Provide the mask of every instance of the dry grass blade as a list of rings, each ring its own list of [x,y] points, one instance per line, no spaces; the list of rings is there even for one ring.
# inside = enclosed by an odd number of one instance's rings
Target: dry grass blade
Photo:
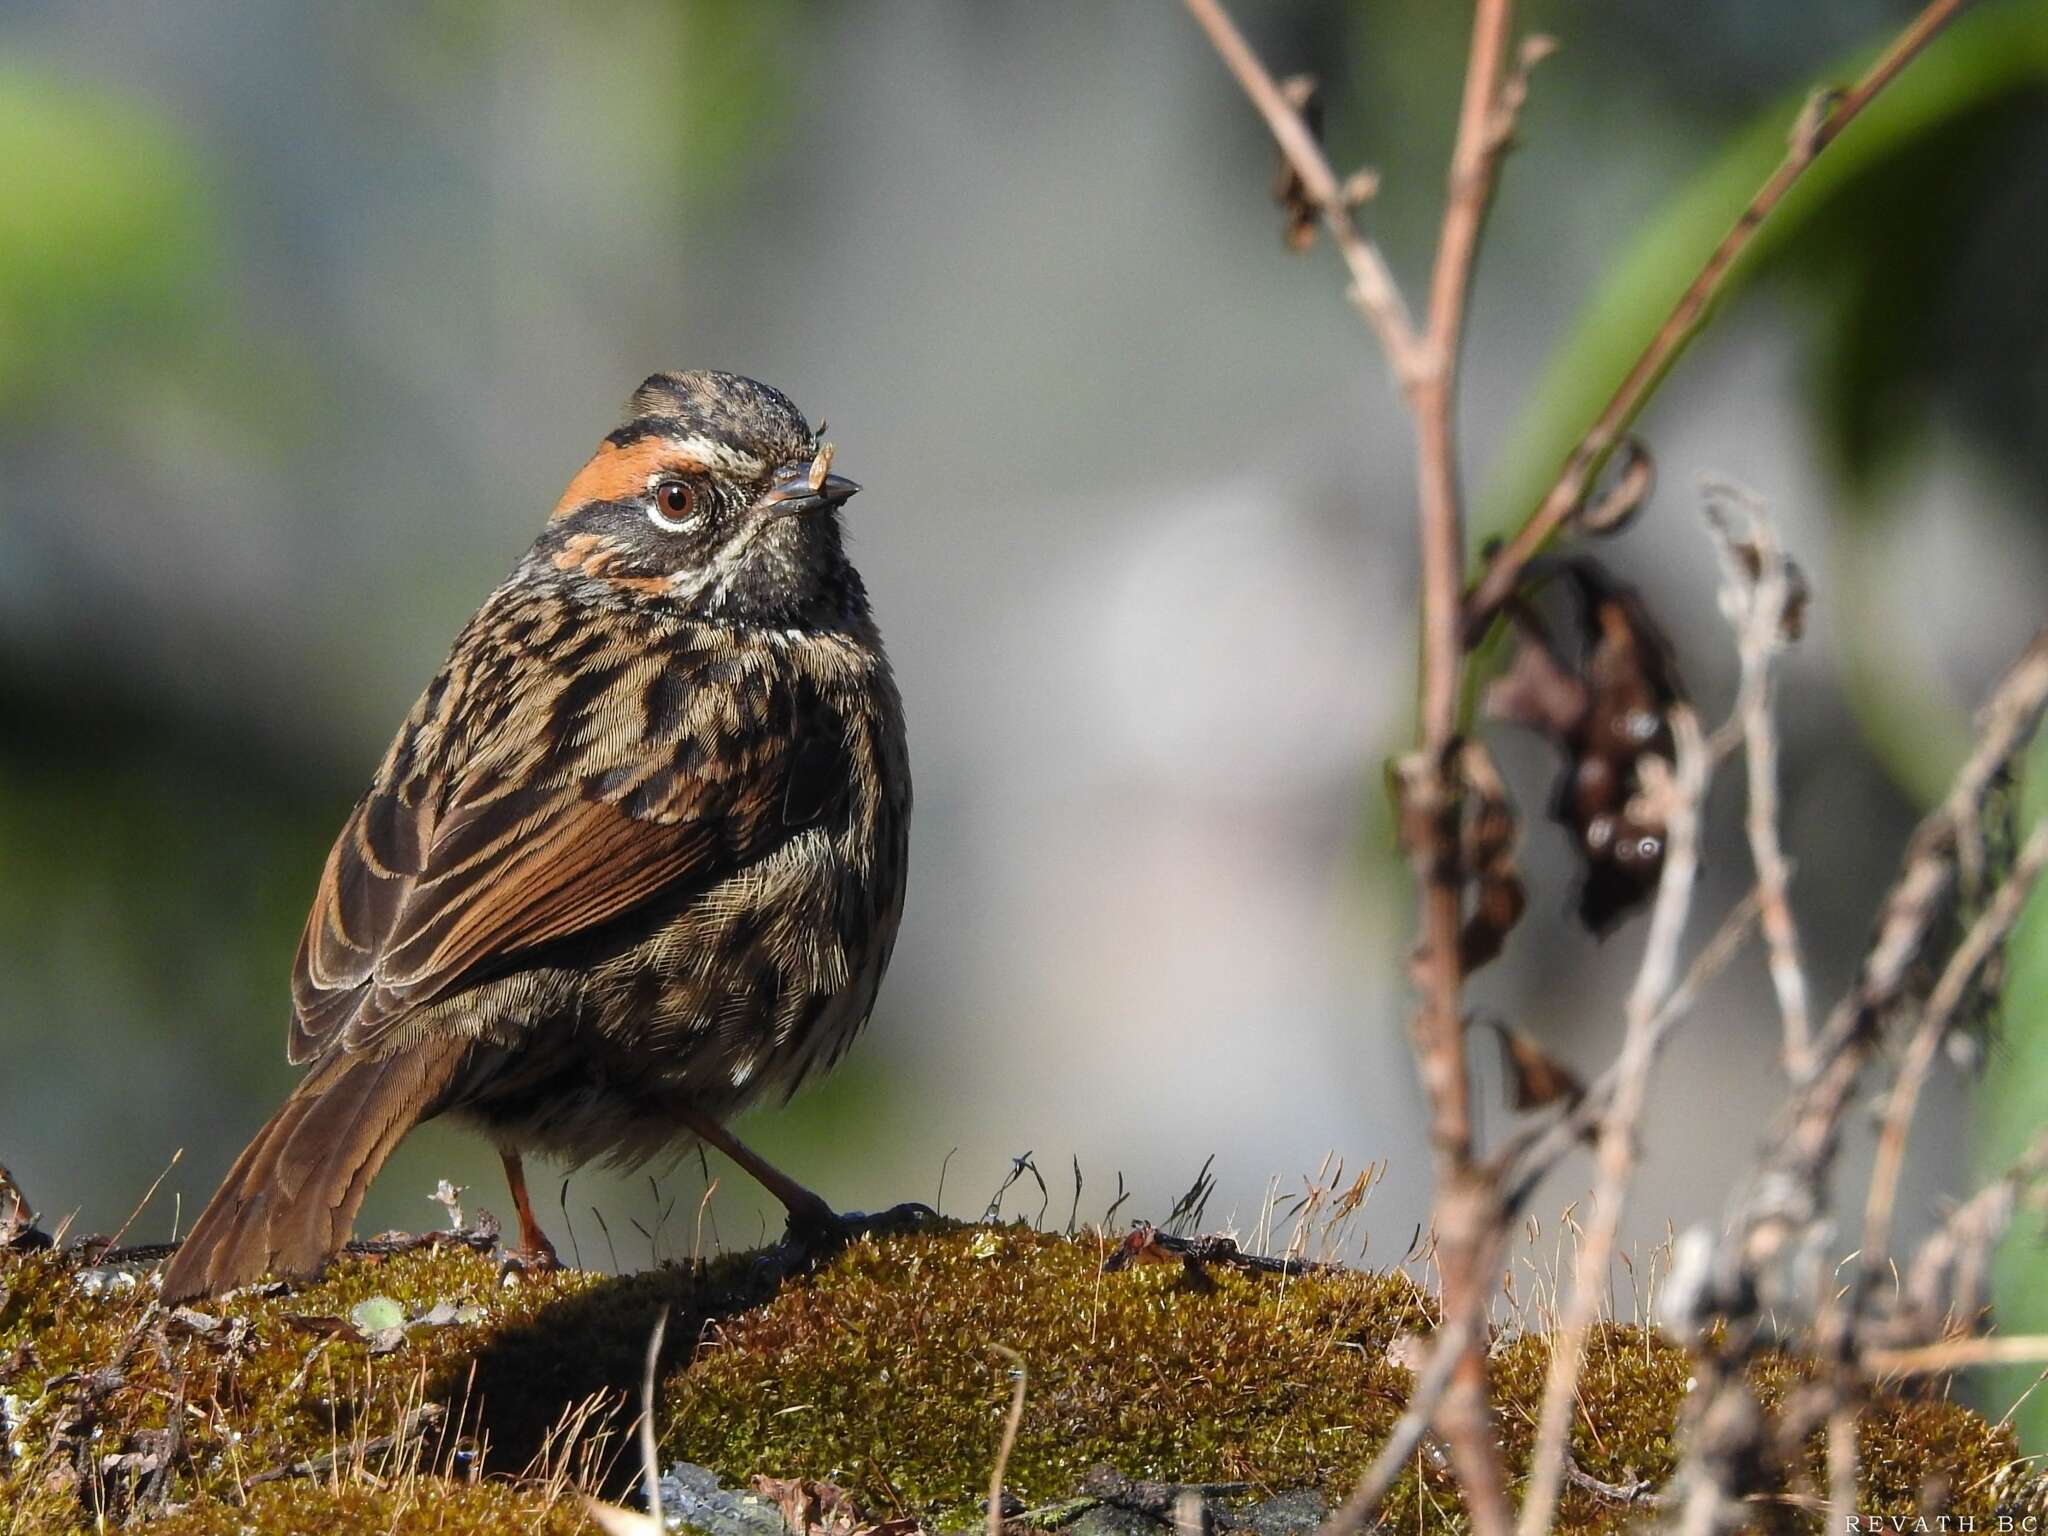
[[[1013,1389],[1003,1431],[991,1472],[987,1514],[988,1536],[1002,1536],[1004,1483],[1008,1463],[1020,1429],[1026,1398],[1028,1374],[1023,1355],[1003,1345],[991,1343],[988,1347],[1009,1362],[1013,1379]]]
[[[586,1496],[583,1502],[586,1512],[607,1536],[664,1536],[655,1413],[659,1359],[668,1319],[665,1307],[649,1336],[643,1377],[641,1410],[637,1432],[647,1506],[646,1513],[621,1508]]]

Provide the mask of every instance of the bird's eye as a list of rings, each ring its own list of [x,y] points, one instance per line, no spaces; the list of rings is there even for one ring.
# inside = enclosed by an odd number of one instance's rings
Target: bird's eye
[[[678,480],[664,480],[656,486],[649,512],[650,519],[659,527],[671,532],[681,532],[692,519],[696,505],[696,491],[688,483]]]

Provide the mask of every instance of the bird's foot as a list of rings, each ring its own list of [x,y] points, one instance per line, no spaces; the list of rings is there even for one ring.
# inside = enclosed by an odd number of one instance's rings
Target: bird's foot
[[[542,1274],[555,1272],[565,1267],[549,1240],[536,1228],[524,1235],[518,1247],[507,1246],[502,1250],[500,1274]]]
[[[806,1269],[824,1261],[856,1239],[918,1231],[937,1223],[942,1219],[934,1209],[919,1202],[907,1202],[879,1212],[836,1212],[820,1198],[791,1205],[783,1245]]]

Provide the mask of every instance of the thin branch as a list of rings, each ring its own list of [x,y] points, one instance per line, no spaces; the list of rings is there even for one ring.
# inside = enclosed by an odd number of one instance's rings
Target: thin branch
[[[1587,1333],[1596,1320],[1625,1200],[1636,1169],[1638,1136],[1657,1048],[1657,1021],[1673,993],[1698,867],[1699,822],[1713,763],[1693,711],[1680,705],[1669,714],[1677,757],[1673,769],[1645,791],[1659,799],[1667,843],[1641,963],[1627,1003],[1624,1042],[1615,1066],[1619,1076],[1610,1106],[1600,1123],[1596,1196],[1578,1253],[1573,1293],[1555,1330],[1529,1484],[1521,1508],[1519,1536],[1546,1536],[1567,1470],[1570,1425]]]
[[[1317,1536],[1352,1536],[1368,1527],[1388,1489],[1403,1472],[1426,1434],[1455,1368],[1472,1340],[1484,1338],[1477,1314],[1468,1311],[1454,1318],[1447,1318],[1435,1333],[1435,1344],[1424,1370],[1417,1376],[1406,1407],[1383,1446],[1340,1506],[1325,1520]]]
[[[1910,1268],[1904,1298],[1907,1312],[1923,1338],[1941,1329],[1948,1318],[1974,1318],[1979,1312],[1981,1283],[1990,1253],[2007,1228],[2020,1198],[2048,1180],[2048,1129],[2042,1129],[2013,1166],[1958,1207],[1922,1245]]]
[[[1512,140],[1512,115],[1520,104],[1521,92],[1503,93],[1508,40],[1512,25],[1513,0],[1477,0],[1445,207],[1431,280],[1426,335],[1431,367],[1448,384],[1454,378],[1480,235],[1492,197],[1499,161]]]
[[[1411,401],[1418,425],[1418,471],[1422,542],[1421,576],[1423,615],[1421,709],[1425,749],[1441,753],[1455,731],[1462,654],[1463,520],[1457,457],[1456,410],[1457,367],[1479,237],[1511,131],[1501,125],[1503,72],[1513,12],[1512,0],[1477,0],[1446,201],[1429,293],[1424,366],[1411,385]]]
[[[1898,75],[1970,1],[1931,0],[1861,78],[1822,115],[1795,134],[1783,161],[1727,231],[1592,425],[1569,454],[1556,482],[1527,520],[1491,560],[1465,603],[1466,644],[1476,644],[1497,612],[1519,584],[1524,568],[1583,502],[1593,480],[1669,368],[1704,323],[1729,274],[1760,227],[1815,159]]]
[[[1746,789],[1745,830],[1757,879],[1769,973],[1780,1011],[1784,1067],[1795,1080],[1805,1074],[1811,1049],[1810,1011],[1798,931],[1789,900],[1790,870],[1779,833],[1778,760],[1776,729],[1776,660],[1785,644],[1796,594],[1789,566],[1760,501],[1732,487],[1710,486],[1706,517],[1723,570],[1722,605],[1737,637],[1741,679],[1736,710],[1745,749]],[[1724,496],[1741,502],[1747,514],[1747,539],[1742,541],[1715,499]]]
[[[1564,1459],[1564,1475],[1572,1485],[1626,1506],[1647,1509],[1661,1509],[1670,1507],[1670,1499],[1656,1490],[1656,1485],[1647,1479],[1636,1479],[1626,1486],[1609,1483],[1589,1475],[1571,1456]]]
[[[1888,1266],[1892,1215],[1911,1122],[1928,1071],[1975,979],[2018,921],[2044,865],[2048,865],[2048,819],[2037,824],[2018,855],[2011,872],[1955,950],[1925,1004],[1887,1101],[1867,1199],[1862,1262],[1867,1276],[1880,1278]]]
[[[1521,1142],[1508,1144],[1497,1160],[1506,1172],[1503,1208],[1510,1220],[1519,1215],[1541,1181],[1567,1154],[1597,1132],[1620,1090],[1623,1068],[1618,1061],[1608,1067],[1570,1111]],[[1649,1033],[1653,1051],[1661,1052],[1673,1029],[1689,1013],[1701,991],[1738,953],[1757,923],[1760,903],[1754,890],[1728,912],[1712,940],[1698,953],[1686,974],[1653,1019]]]
[[[1351,202],[1308,124],[1244,39],[1218,0],[1185,0],[1191,14],[1262,117],[1310,201],[1314,204],[1352,276],[1350,296],[1377,335],[1398,381],[1406,388],[1420,367],[1420,345],[1405,304],[1377,244],[1360,232],[1353,218]]]
[[[1752,1276],[1818,1215],[1843,1120],[1863,1068],[1878,1042],[1881,1018],[1899,998],[1955,879],[1958,846],[1974,834],[1989,787],[2031,740],[2048,705],[2048,626],[2043,627],[1997,685],[1980,716],[1978,742],[1941,806],[1924,818],[1907,846],[1900,875],[1882,905],[1873,940],[1848,991],[1816,1037],[1810,1074],[1799,1083],[1765,1161],[1743,1199],[1737,1269]]]
[[[1498,1241],[1498,1186],[1474,1167],[1459,944],[1465,875],[1459,861],[1459,786],[1450,782],[1463,660],[1462,601],[1464,522],[1459,476],[1456,399],[1457,363],[1479,237],[1509,133],[1501,124],[1514,110],[1500,89],[1513,15],[1513,0],[1477,0],[1429,302],[1424,365],[1408,391],[1416,420],[1421,589],[1420,720],[1430,842],[1414,849],[1420,874],[1422,938],[1417,968],[1422,1000],[1414,1035],[1431,1093],[1433,1138],[1438,1151],[1437,1224],[1446,1310],[1462,1314],[1479,1308],[1490,1290]],[[1475,1536],[1506,1536],[1514,1523],[1489,1396],[1484,1340],[1476,1334],[1464,1340],[1434,1421],[1445,1443]]]

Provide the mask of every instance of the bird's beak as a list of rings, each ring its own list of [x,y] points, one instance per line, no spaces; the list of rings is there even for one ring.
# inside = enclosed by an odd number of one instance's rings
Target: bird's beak
[[[784,468],[755,505],[756,510],[779,516],[810,512],[840,505],[861,490],[856,482],[836,474],[818,473],[819,466],[812,460]]]

